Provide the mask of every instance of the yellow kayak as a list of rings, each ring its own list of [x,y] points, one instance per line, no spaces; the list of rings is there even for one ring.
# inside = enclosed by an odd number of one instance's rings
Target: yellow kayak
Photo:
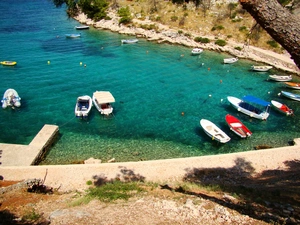
[[[0,64],[7,66],[13,66],[17,64],[17,62],[13,61],[1,61]]]

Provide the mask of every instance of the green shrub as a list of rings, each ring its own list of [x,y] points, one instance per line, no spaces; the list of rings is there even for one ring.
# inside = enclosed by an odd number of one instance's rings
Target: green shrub
[[[225,40],[219,39],[215,41],[215,44],[221,46],[225,46],[227,44]]]
[[[247,29],[247,27],[245,26],[243,26],[239,28],[239,31],[246,31]]]
[[[208,38],[196,37],[195,36],[194,41],[202,43],[209,43],[210,41]]]
[[[130,11],[128,6],[124,8],[125,7],[123,7],[118,10],[118,15],[121,17],[119,21],[120,24],[126,24],[130,23],[132,19],[130,15]]]
[[[235,49],[239,51],[243,50],[242,49],[242,48],[238,46],[233,49]]]
[[[220,30],[224,29],[225,28],[221,25],[216,25],[218,26],[214,26],[211,30],[211,31]]]
[[[172,16],[171,18],[171,22],[172,21],[174,22],[178,20],[178,17],[176,16]]]
[[[267,40],[267,44],[274,48],[278,48],[279,46],[277,42],[273,40],[269,40],[268,42]]]
[[[88,189],[88,196],[99,199],[101,201],[105,202],[109,202],[121,199],[123,200],[127,200],[131,197],[137,193],[141,192],[144,190],[135,182],[130,182],[126,183],[119,181],[113,181],[115,182],[107,183],[98,187]]]
[[[178,34],[183,34],[183,32],[184,31],[180,30],[179,29]]]

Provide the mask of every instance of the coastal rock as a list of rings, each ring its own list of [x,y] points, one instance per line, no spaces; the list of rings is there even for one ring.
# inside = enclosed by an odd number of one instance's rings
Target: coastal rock
[[[300,71],[295,64],[288,53],[284,54],[278,54],[274,52],[265,50],[252,46],[234,42],[227,39],[227,45],[223,47],[219,46],[212,42],[205,44],[199,43],[194,41],[194,38],[200,36],[209,38],[211,40],[218,39],[223,37],[217,37],[199,34],[200,33],[194,33],[180,29],[182,31],[181,35],[177,30],[172,29],[167,26],[147,19],[143,20],[136,18],[132,19],[132,23],[129,27],[119,23],[120,17],[117,16],[117,11],[110,9],[107,15],[112,19],[108,20],[93,21],[88,19],[86,15],[82,13],[75,17],[79,22],[94,26],[96,28],[101,29],[105,29],[122,34],[133,35],[146,38],[149,41],[157,41],[158,43],[169,42],[169,43],[182,45],[190,47],[197,47],[214,51],[225,52],[237,57],[251,60],[268,64],[282,70],[298,74],[300,74]],[[142,25],[153,25],[157,28],[149,30],[141,28]],[[189,33],[189,38],[182,33]],[[240,47],[242,51],[236,50],[236,47]]]

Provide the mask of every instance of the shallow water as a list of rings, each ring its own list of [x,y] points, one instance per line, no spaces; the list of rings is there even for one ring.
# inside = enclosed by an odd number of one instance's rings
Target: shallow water
[[[251,150],[260,145],[267,145],[273,147],[286,146],[294,138],[298,137],[300,108],[299,103],[277,95],[284,88],[281,83],[267,81],[268,72],[257,73],[249,70],[253,62],[246,60],[241,60],[231,65],[223,65],[222,60],[229,55],[206,51],[199,56],[190,56],[191,49],[186,47],[152,43],[139,38],[139,44],[121,45],[121,39],[129,37],[106,31],[93,29],[80,31],[82,37],[77,39],[67,39],[64,34],[79,32],[73,29],[78,22],[68,18],[63,8],[55,8],[50,1],[43,0],[39,1],[28,0],[19,2],[5,0],[0,2],[0,39],[1,43],[0,60],[13,60],[19,63],[14,67],[0,67],[0,90],[4,93],[7,88],[15,88],[23,100],[21,108],[0,110],[0,143],[28,144],[45,124],[57,124],[60,130],[60,138],[49,152],[42,164],[62,164],[85,160],[91,157],[107,160],[113,158],[119,161],[131,161],[161,159],[207,155]],[[229,105],[226,97],[230,95],[240,98],[250,94],[268,101],[272,99],[285,103],[295,110],[295,117],[286,117],[273,110],[267,121],[260,121],[239,113]],[[74,117],[74,109],[77,97],[83,95],[90,95],[97,90],[109,90],[117,100],[114,104],[114,117],[110,119],[103,119],[94,107],[87,122]],[[233,139],[226,144],[220,144],[213,141],[204,133],[198,122],[203,118],[209,119],[224,130]],[[238,117],[253,133],[251,138],[243,140],[230,131],[225,122],[227,112]],[[273,69],[271,73],[281,73]]]

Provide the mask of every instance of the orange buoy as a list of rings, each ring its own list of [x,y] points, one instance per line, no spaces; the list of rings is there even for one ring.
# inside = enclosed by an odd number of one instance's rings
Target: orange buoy
[[[210,68],[207,69],[210,70]]]

